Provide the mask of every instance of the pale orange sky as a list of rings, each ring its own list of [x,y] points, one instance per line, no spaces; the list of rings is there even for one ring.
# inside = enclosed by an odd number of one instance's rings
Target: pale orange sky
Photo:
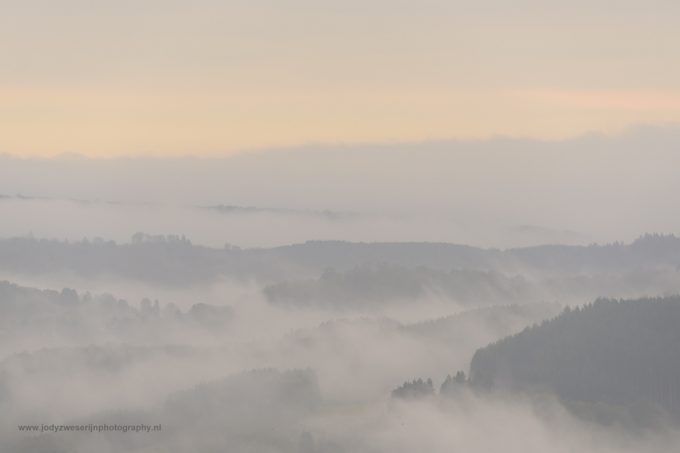
[[[680,1],[606,1],[540,2],[533,0],[502,1],[384,0],[314,1],[310,0],[194,1],[161,0],[103,2],[79,0],[49,1],[4,1],[0,19],[0,152],[29,156],[76,152],[93,156],[132,155],[224,154],[241,150],[315,143],[393,142],[506,135],[556,139],[594,131],[615,132],[633,124],[680,122]]]

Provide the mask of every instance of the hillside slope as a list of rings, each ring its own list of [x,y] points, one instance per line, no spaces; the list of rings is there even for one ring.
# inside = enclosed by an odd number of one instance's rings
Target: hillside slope
[[[582,308],[567,309],[554,319],[536,325],[477,351],[472,359],[470,373],[472,385],[483,388],[500,388],[525,391],[552,391],[565,400],[605,403],[615,405],[654,404],[680,415],[680,297],[631,300],[599,300]]]

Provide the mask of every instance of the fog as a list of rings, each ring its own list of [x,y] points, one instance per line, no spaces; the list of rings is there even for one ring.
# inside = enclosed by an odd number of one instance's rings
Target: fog
[[[0,366],[4,448],[14,451],[144,451],[154,447],[169,451],[228,449],[232,451],[412,451],[417,448],[440,452],[462,447],[477,451],[502,448],[506,451],[666,451],[680,439],[673,419],[661,412],[640,422],[616,419],[614,423],[594,423],[553,396],[478,392],[474,389],[403,400],[390,397],[390,391],[416,376],[433,376],[437,387],[449,373],[467,368],[476,349],[559,313],[562,305],[545,303],[464,308],[457,304],[419,300],[417,310],[392,312],[383,307],[380,315],[367,316],[359,310],[346,311],[280,308],[269,305],[254,287],[215,287],[201,295],[211,303],[229,304],[224,316],[201,316],[199,310],[144,302],[126,302],[109,296],[81,295],[69,291],[33,290],[3,282],[3,356]],[[163,424],[163,433],[45,433],[40,435],[16,434],[16,424],[34,423]],[[451,315],[410,322],[394,318],[416,319],[429,311],[427,304]],[[174,297],[192,298],[188,292],[175,291]]]
[[[592,136],[553,142],[500,138],[486,141],[380,145],[339,145],[253,152],[222,158],[153,158],[93,159],[72,155],[44,159],[0,158],[0,451],[15,452],[414,452],[474,451],[529,452],[668,452],[680,444],[680,335],[680,237],[680,219],[676,211],[678,129],[672,126],[630,130],[618,136]]]
[[[502,138],[468,142],[458,141],[384,145],[336,145],[254,151],[223,158],[140,158],[91,159],[72,154],[49,159],[0,157],[0,195],[46,198],[41,203],[3,199],[0,207],[4,219],[1,231],[7,235],[36,234],[75,239],[98,236],[125,241],[138,230],[155,234],[187,234],[197,243],[220,245],[227,241],[242,247],[280,245],[312,239],[343,239],[357,241],[442,241],[494,247],[526,246],[541,243],[577,243],[629,241],[646,232],[671,233],[680,229],[680,219],[666,195],[680,190],[674,169],[679,165],[676,149],[680,143],[678,126],[637,127],[613,136],[593,135],[559,141]],[[192,208],[222,205],[256,209],[252,210],[204,213]],[[50,231],[38,220],[43,208],[59,214]]]
[[[231,206],[227,209],[217,209],[221,205],[207,206],[150,202],[140,203],[127,203],[87,200],[12,197],[0,198],[0,212],[7,221],[2,223],[0,230],[4,237],[24,236],[30,234],[41,237],[76,240],[100,237],[125,243],[139,231],[170,235],[184,234],[195,243],[219,248],[227,243],[241,247],[261,247],[280,246],[312,240],[340,239],[352,241],[373,241],[379,238],[391,241],[405,241],[417,239],[449,242],[474,237],[476,243],[504,242],[521,245],[547,242],[586,243],[585,236],[535,227],[515,226],[506,228],[471,231],[465,224],[450,216],[434,214],[426,217],[404,214],[278,209],[271,209],[248,206]],[[37,221],[50,212],[50,224]]]

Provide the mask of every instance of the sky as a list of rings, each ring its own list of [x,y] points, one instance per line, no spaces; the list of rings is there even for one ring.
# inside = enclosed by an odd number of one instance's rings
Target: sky
[[[342,0],[198,0],[188,1],[0,0],[0,152],[20,156],[51,156],[72,152],[94,157],[131,156],[226,155],[250,150],[316,144],[394,143],[457,139],[484,139],[501,136],[557,140],[595,132],[615,134],[633,125],[679,123],[680,115],[680,2],[669,0],[576,0],[569,2],[525,0]]]

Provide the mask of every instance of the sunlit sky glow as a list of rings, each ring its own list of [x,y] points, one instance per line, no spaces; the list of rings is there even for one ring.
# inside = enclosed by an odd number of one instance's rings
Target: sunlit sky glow
[[[500,135],[556,139],[591,132],[615,132],[631,125],[680,122],[680,2],[667,0],[571,1],[350,0],[338,1],[287,0],[185,1],[0,0],[0,152],[29,156],[76,152],[92,156],[133,155],[217,155],[241,150],[315,143],[393,142],[459,138],[483,138]]]

